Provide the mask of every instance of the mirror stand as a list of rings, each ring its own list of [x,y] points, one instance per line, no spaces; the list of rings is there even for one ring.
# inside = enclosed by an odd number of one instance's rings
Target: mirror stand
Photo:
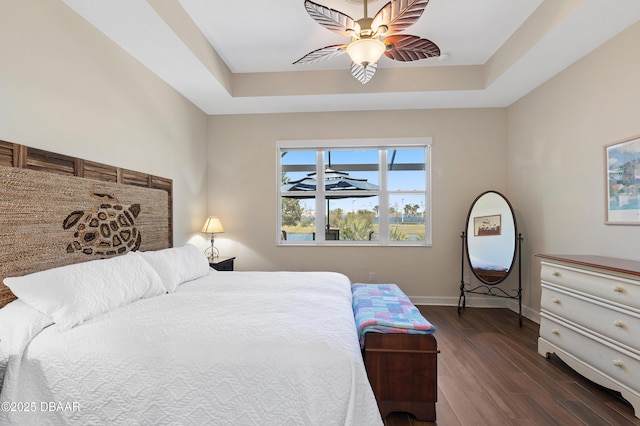
[[[465,266],[465,252],[467,248],[467,235],[464,230],[461,235],[462,245],[460,291],[458,303],[458,315],[460,316],[466,305],[466,294],[476,294],[518,300],[519,314],[519,326],[522,327],[523,320],[522,317],[522,302],[521,269],[521,247],[523,239],[521,232],[516,238],[517,242],[516,254],[518,259],[518,288],[511,290],[511,294],[501,288],[482,284],[475,287],[467,289],[464,276]]]

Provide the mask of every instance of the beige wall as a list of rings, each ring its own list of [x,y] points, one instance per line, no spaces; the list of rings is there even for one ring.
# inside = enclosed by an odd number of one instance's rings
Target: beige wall
[[[3,0],[0,5],[0,139],[174,179],[174,245],[184,244],[195,235],[198,243],[206,243],[198,231],[206,214],[206,138],[207,118],[202,112],[132,58],[62,3],[57,1]]]
[[[525,280],[530,282],[530,290],[525,293],[525,304],[537,312],[540,305],[539,260],[533,256],[537,253],[560,254],[592,254],[640,260],[640,226],[605,226],[605,176],[604,145],[640,135],[640,50],[640,23],[629,29],[508,108],[508,138],[509,142],[508,171],[508,194],[520,213],[526,239],[524,248]]]
[[[237,270],[332,270],[344,273],[354,282],[368,282],[369,272],[375,272],[377,282],[395,282],[417,302],[444,303],[457,303],[460,274],[461,246],[460,239],[470,204],[479,193],[489,188],[504,192],[507,188],[506,109],[469,109],[464,110],[389,111],[383,112],[319,113],[214,116],[209,118],[209,213],[219,215],[226,229],[216,242],[223,255],[236,255]],[[432,136],[433,247],[276,247],[276,140],[382,138]]]

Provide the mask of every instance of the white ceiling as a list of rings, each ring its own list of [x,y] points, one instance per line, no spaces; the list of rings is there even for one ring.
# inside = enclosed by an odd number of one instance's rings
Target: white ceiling
[[[347,43],[347,39],[322,27],[308,15],[301,0],[63,0],[66,4],[206,113],[220,114],[432,108],[497,107],[507,106],[640,19],[640,0],[430,0],[421,18],[404,32],[432,40],[440,47],[443,57],[407,63],[381,58],[376,76],[364,86],[351,76],[347,55],[316,64],[292,65],[294,61],[311,51],[328,45]],[[341,11],[355,19],[363,18],[363,5],[356,0],[314,0],[322,5]],[[373,16],[389,0],[369,0],[369,17]]]

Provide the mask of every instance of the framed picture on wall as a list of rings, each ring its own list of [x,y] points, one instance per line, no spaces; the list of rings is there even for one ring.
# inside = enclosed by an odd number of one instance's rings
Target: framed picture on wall
[[[481,236],[496,236],[501,235],[501,214],[495,214],[497,215],[483,216],[478,216],[473,218],[474,224],[474,236],[478,237]]]
[[[606,191],[606,214],[605,223],[610,224],[633,225],[640,225],[640,136],[612,144],[605,147]]]

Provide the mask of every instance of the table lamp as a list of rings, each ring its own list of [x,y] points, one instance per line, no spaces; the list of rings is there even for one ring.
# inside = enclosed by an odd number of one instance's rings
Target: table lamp
[[[204,251],[208,258],[212,260],[219,257],[219,250],[214,247],[214,239],[216,233],[223,233],[224,229],[219,218],[215,216],[209,216],[206,220],[201,232],[206,233],[211,235],[211,247]],[[209,255],[206,254],[210,251]]]

